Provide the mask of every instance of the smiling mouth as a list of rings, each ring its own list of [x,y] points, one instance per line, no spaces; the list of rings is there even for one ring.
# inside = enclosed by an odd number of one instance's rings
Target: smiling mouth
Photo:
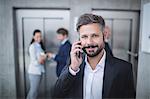
[[[86,46],[82,48],[84,49],[86,49],[89,48],[87,49],[91,48],[95,48],[99,46],[97,45],[89,45],[91,46]]]

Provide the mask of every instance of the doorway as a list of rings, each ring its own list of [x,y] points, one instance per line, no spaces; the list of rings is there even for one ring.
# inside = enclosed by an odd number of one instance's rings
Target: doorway
[[[17,9],[15,12],[16,18],[17,38],[18,58],[18,62],[19,66],[17,67],[18,69],[17,78],[17,89],[18,97],[21,98],[25,98],[26,94],[27,95],[29,88],[29,80],[27,70],[28,70],[29,62],[30,59],[28,54],[28,50],[30,42],[32,38],[33,32],[36,29],[40,29],[42,33],[44,44],[46,48],[46,52],[52,52],[56,53],[58,49],[59,43],[60,42],[56,40],[56,30],[61,27],[63,27],[69,30],[69,25],[70,13],[69,9],[62,9],[58,10],[50,9]],[[42,78],[42,82],[40,88],[39,97],[44,98],[50,98],[51,88],[54,84],[57,78],[56,77],[56,66],[56,62],[52,61],[48,61],[50,62],[46,62],[45,67],[46,72],[45,73]]]
[[[135,85],[136,86],[137,77],[138,59],[138,54],[139,36],[139,12],[133,11],[116,11],[98,10],[93,10],[92,13],[99,15],[100,15],[105,19],[106,25],[110,27],[111,31],[111,36],[109,42],[109,44],[111,48],[114,55],[114,56],[127,61],[131,63],[132,63],[133,69],[133,73]]]

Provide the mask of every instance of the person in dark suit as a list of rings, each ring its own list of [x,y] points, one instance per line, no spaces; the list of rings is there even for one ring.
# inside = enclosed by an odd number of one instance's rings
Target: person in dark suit
[[[61,41],[61,46],[60,44],[59,50],[57,54],[51,53],[48,54],[49,58],[52,58],[57,62],[56,71],[57,76],[58,78],[62,70],[66,64],[66,62],[70,55],[71,45],[70,41],[68,39],[68,30],[64,28],[59,28],[57,31],[57,39]]]
[[[105,45],[104,40],[104,36],[103,32],[104,32],[105,23],[104,19],[100,16],[99,16],[92,14],[82,14],[78,20],[77,25],[77,30],[79,33],[80,41],[77,41],[72,44],[72,46],[70,54],[70,61],[63,70],[61,74],[55,84],[52,95],[53,93],[53,98],[60,99],[58,98],[65,99],[110,99],[108,98],[114,99],[118,98],[121,99],[123,98],[128,99],[135,98],[135,93],[133,80],[132,65],[129,63],[123,60],[114,57],[105,51],[104,47]]]
[[[104,33],[105,37],[104,35],[105,39],[104,37],[105,41],[105,47],[106,53],[111,53],[109,54],[113,56],[112,50],[109,45],[109,43],[108,43],[111,35],[111,31],[109,27],[109,26],[106,25],[104,29]]]

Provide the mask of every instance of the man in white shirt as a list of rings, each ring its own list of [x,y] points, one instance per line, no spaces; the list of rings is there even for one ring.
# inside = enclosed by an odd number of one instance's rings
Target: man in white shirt
[[[80,99],[94,99],[115,98],[133,98],[136,96],[135,95],[132,70],[132,65],[129,63],[120,59],[114,57],[105,51],[104,46],[105,48],[104,37],[105,35],[103,34],[105,25],[105,23],[104,19],[100,16],[99,16],[92,14],[83,14],[79,19],[77,25],[77,31],[79,32],[80,40],[73,43],[70,54],[70,62],[62,72],[56,83],[54,87],[53,93],[53,97],[55,98],[59,98]]]

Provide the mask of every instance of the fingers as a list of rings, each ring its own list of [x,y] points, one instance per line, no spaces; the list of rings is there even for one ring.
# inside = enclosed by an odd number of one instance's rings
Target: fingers
[[[45,62],[45,59],[39,59],[39,63],[42,64],[46,63]]]
[[[83,53],[83,50],[78,48],[79,49],[73,49],[75,50],[71,51],[71,55],[72,54],[76,55],[77,52],[79,52]]]
[[[83,52],[81,44],[81,41],[76,41],[78,42],[73,43],[72,47],[71,54],[75,54],[74,55],[78,52],[84,53]]]
[[[78,41],[74,43],[73,42],[72,49],[73,50],[78,48],[82,49],[81,42],[82,41]]]
[[[52,58],[53,54],[53,53],[48,52],[48,54],[47,52],[48,58]]]

